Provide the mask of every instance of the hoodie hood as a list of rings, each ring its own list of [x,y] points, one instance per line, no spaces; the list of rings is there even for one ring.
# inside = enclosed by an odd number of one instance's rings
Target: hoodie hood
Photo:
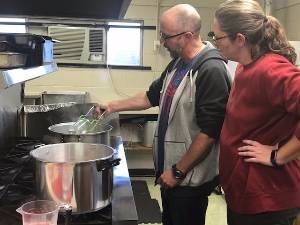
[[[193,102],[194,90],[195,86],[194,83],[198,74],[198,70],[201,66],[203,64],[209,60],[214,59],[220,60],[224,62],[224,66],[225,65],[227,64],[227,60],[221,55],[220,51],[213,46],[210,42],[203,42],[204,45],[206,45],[204,49],[196,56],[197,58],[197,60],[195,64],[194,64],[189,72],[188,76],[190,85],[190,102]]]
[[[205,62],[211,59],[218,59],[224,61],[226,64],[227,62],[227,61],[221,54],[219,50],[214,47],[211,43],[207,41],[202,43],[206,45],[205,47],[201,52],[197,61],[198,62],[194,64],[192,69],[193,71],[197,71],[200,66]]]

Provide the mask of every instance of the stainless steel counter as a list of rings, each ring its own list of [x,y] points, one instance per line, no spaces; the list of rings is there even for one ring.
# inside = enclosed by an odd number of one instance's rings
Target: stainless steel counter
[[[112,204],[112,225],[137,225],[138,217],[136,207],[134,200],[129,174],[124,150],[122,138],[119,136],[111,136],[111,146],[116,149],[115,156],[117,158],[121,158],[120,165],[114,167],[114,179],[113,183]]]

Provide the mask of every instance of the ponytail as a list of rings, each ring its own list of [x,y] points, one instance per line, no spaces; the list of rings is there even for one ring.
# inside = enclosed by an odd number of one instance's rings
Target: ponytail
[[[288,59],[291,63],[295,64],[297,56],[294,47],[292,47],[288,40],[284,30],[280,23],[275,17],[271,16],[267,16],[264,25],[263,39],[261,43],[260,44],[260,49],[263,51],[269,51],[282,55]]]

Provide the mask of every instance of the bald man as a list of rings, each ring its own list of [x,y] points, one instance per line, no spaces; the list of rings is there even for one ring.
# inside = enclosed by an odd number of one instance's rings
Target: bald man
[[[142,110],[159,105],[158,124],[154,140],[154,160],[156,175],[156,183],[160,185],[163,209],[162,221],[164,225],[197,225],[205,223],[205,215],[208,203],[208,196],[218,183],[218,140],[224,117],[226,105],[230,89],[230,77],[226,67],[226,62],[210,42],[202,42],[200,35],[201,19],[195,8],[187,4],[179,4],[165,11],[160,18],[160,41],[169,52],[172,59],[159,78],[152,83],[147,91],[130,98],[97,105],[98,114],[105,110],[105,115],[118,111],[133,110]]]

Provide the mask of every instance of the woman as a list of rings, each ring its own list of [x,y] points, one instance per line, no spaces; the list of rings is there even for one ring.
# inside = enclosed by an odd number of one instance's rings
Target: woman
[[[215,13],[214,32],[213,37],[217,46],[228,59],[239,62],[227,107],[227,111],[221,135],[220,172],[222,186],[224,190],[228,208],[228,215],[227,219],[229,225],[260,225],[291,224],[300,209],[300,162],[298,158],[300,154],[300,71],[294,64],[296,59],[295,50],[289,43],[282,27],[276,18],[264,15],[263,10],[255,0],[229,0],[220,5]]]

